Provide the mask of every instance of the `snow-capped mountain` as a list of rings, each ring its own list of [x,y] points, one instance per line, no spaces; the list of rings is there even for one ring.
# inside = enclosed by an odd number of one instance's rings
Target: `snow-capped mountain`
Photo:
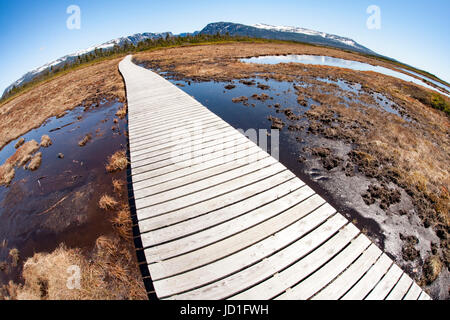
[[[49,71],[53,68],[54,69],[63,67],[64,65],[73,63],[80,57],[87,55],[97,50],[112,50],[116,46],[122,47],[126,44],[132,45],[136,45],[141,42],[150,39],[155,39],[164,38],[168,35],[173,35],[169,31],[164,33],[139,33],[126,37],[122,37],[108,41],[100,45],[90,47],[65,56],[28,72],[4,90],[3,95],[4,97],[13,87],[18,87],[27,83]]]
[[[347,38],[335,35],[303,28],[299,27],[283,26],[275,26],[264,24],[257,24],[253,26],[260,29],[277,31],[282,32],[288,32],[308,35],[313,36],[320,36],[327,39],[335,40],[341,42],[346,45],[352,46],[356,48],[358,45],[354,40]]]
[[[240,36],[245,36],[259,38],[294,41],[308,43],[322,45],[371,54],[375,54],[374,52],[351,39],[334,35],[298,27],[275,26],[264,24],[257,24],[253,26],[249,26],[240,24],[225,22],[219,22],[207,25],[200,33],[207,34],[226,34]]]

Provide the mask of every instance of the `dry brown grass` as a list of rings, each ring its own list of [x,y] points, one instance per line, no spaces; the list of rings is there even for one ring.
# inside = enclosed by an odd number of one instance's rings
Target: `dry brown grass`
[[[0,167],[0,186],[5,185],[3,186],[8,186],[14,178],[15,174],[15,170],[13,166],[9,163],[6,163],[1,166]]]
[[[115,194],[121,194],[124,189],[125,184],[126,183],[122,181],[117,179],[113,179],[112,182]]]
[[[331,91],[332,98],[321,93],[321,87],[317,85],[312,89],[298,89],[303,96],[309,97],[321,103],[305,113],[310,123],[308,130],[312,133],[321,135],[330,139],[343,141],[353,145],[347,164],[350,173],[355,169],[370,179],[376,179],[382,183],[394,183],[408,194],[414,206],[414,212],[409,214],[418,216],[425,228],[432,228],[440,241],[440,250],[434,259],[423,264],[422,270],[429,284],[437,278],[435,271],[443,268],[437,268],[436,260],[448,266],[450,255],[448,232],[450,225],[450,200],[449,196],[450,180],[449,176],[450,160],[450,143],[448,139],[450,124],[448,116],[425,105],[420,101],[401,91],[391,92],[388,81],[384,90],[378,91],[388,96],[412,121],[407,121],[397,115],[380,110],[371,97],[364,96],[364,102],[374,107],[369,108],[359,103],[351,103],[348,108],[340,100],[337,92]],[[373,86],[381,86],[381,78],[374,81]]]
[[[125,205],[120,208],[116,215],[111,221],[119,236],[126,240],[130,240],[132,237],[132,222],[130,214],[130,211],[128,206]]]
[[[434,255],[429,257],[425,260],[425,261],[423,269],[424,269],[423,277],[422,281],[426,283],[426,284],[430,284],[434,282],[437,278],[441,272],[443,268],[443,264],[439,256]]]
[[[397,70],[397,66],[390,63],[356,53],[348,52],[337,49],[317,47],[296,43],[246,43],[235,43],[217,44],[171,48],[154,51],[142,52],[135,54],[134,58],[140,62],[146,63],[150,66],[159,67],[164,71],[174,72],[181,76],[198,80],[206,80],[210,79],[224,81],[249,77],[251,74],[267,72],[268,69],[276,69],[281,66],[269,66],[241,63],[238,59],[256,56],[301,54],[312,55],[324,55],[344,59],[367,63]],[[334,76],[335,70],[325,67],[324,69],[328,69],[327,75]],[[299,70],[305,71],[303,66],[299,65]],[[354,73],[354,71],[347,71],[349,73]],[[285,77],[290,73],[284,73]],[[287,63],[283,68],[289,66]],[[273,77],[269,73],[268,77]]]
[[[121,119],[124,119],[126,117],[127,113],[127,105],[125,102],[124,105],[117,111],[115,115]]]
[[[37,152],[32,158],[27,167],[27,169],[33,171],[37,170],[40,166],[42,161],[42,154],[41,152]]]
[[[52,145],[52,142],[51,138],[47,135],[43,135],[41,138],[41,141],[40,146],[43,147],[50,147],[48,146]]]
[[[9,255],[11,258],[11,265],[14,267],[16,267],[18,264],[20,256],[19,251],[17,248],[14,248],[9,251]]]
[[[25,262],[22,275],[24,280],[24,285],[10,284],[4,288],[6,298],[22,300],[120,300],[128,299],[137,300],[148,299],[135,259],[128,249],[122,245],[118,238],[103,236],[97,239],[95,247],[88,256],[82,254],[81,250],[68,248],[62,245],[51,253],[37,253]],[[72,274],[68,271],[71,266],[78,266],[81,272],[80,287],[70,290],[67,285],[69,278]]]
[[[106,194],[103,194],[98,203],[99,207],[104,210],[112,210],[117,207],[118,203],[114,198]]]
[[[17,141],[15,145],[15,149],[17,149],[25,143],[25,139],[23,137],[21,138]]]
[[[67,73],[40,85],[22,94],[0,106],[0,117],[2,121],[0,124],[0,149],[9,142],[21,136],[30,130],[38,127],[47,119],[54,116],[83,104],[87,106],[98,102],[102,99],[125,101],[125,93],[123,81],[117,67],[122,58],[99,62]]]
[[[86,134],[84,138],[78,142],[78,145],[81,147],[85,146],[92,138],[92,136],[89,132],[89,134]]]
[[[39,145],[34,139],[25,143],[19,148],[16,151],[11,157],[6,160],[4,164],[0,166],[0,185],[7,185],[11,182],[15,175],[15,171],[14,167],[23,166],[32,159],[32,154],[39,150]]]
[[[116,152],[111,156],[110,156],[108,160],[108,164],[106,166],[106,170],[111,173],[114,172],[121,171],[127,168],[128,162],[128,160],[125,151],[121,150]]]

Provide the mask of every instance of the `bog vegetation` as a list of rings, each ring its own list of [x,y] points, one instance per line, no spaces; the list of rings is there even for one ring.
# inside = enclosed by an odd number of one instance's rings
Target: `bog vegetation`
[[[156,39],[148,39],[137,44],[126,43],[122,46],[115,45],[112,49],[96,49],[88,54],[80,55],[72,63],[68,63],[59,67],[52,67],[43,74],[35,78],[31,81],[23,85],[13,88],[2,96],[0,100],[0,107],[5,103],[13,98],[17,95],[43,82],[50,80],[56,76],[64,74],[72,70],[103,60],[116,58],[125,55],[139,52],[171,47],[205,44],[236,42],[249,42],[290,43],[299,43],[301,42],[254,38],[243,36],[232,36],[227,33],[223,34],[216,33],[215,35],[201,34],[181,36],[173,36],[169,35]],[[391,63],[421,74],[441,82],[441,80],[433,75],[426,72],[385,57],[373,55],[362,54],[360,55]],[[426,103],[436,109],[443,111],[450,116],[450,105],[437,94],[431,100]],[[316,45],[305,43],[300,44],[311,46],[316,46]]]

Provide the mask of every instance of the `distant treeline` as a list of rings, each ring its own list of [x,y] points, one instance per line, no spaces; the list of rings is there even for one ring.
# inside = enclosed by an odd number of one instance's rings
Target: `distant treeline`
[[[212,43],[232,41],[265,41],[262,39],[254,39],[249,37],[235,36],[231,36],[228,34],[218,34],[214,35],[202,34],[179,36],[172,36],[168,34],[166,36],[154,39],[148,39],[140,42],[136,45],[127,42],[122,46],[116,45],[112,48],[104,49],[98,48],[91,52],[77,57],[73,61],[57,67],[51,67],[43,73],[25,84],[14,87],[0,99],[0,102],[7,100],[25,89],[33,86],[39,83],[49,79],[56,75],[63,73],[86,64],[107,59],[126,54],[154,49],[166,47],[206,43]]]

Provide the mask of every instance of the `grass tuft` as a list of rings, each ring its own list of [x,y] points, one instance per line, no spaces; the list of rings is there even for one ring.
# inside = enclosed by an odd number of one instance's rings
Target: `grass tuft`
[[[103,236],[97,239],[94,249],[85,256],[80,249],[70,249],[63,244],[51,253],[37,253],[25,262],[22,275],[25,284],[15,284],[11,282],[0,290],[0,295],[7,299],[28,300],[146,300],[147,296],[141,276],[131,270],[138,270],[135,259],[131,254],[129,249],[122,245],[119,238]],[[68,289],[68,279],[74,266],[78,267],[80,272],[80,285]]]
[[[106,194],[104,194],[100,199],[98,204],[101,209],[106,210],[111,210],[117,207],[118,203],[114,198]]]
[[[111,173],[114,172],[121,171],[127,168],[128,162],[125,151],[118,151],[111,156],[110,156],[108,160],[108,164],[106,166],[106,170]]]
[[[91,134],[87,134],[83,139],[79,141],[78,145],[81,147],[85,146],[92,138],[92,135]]]
[[[14,248],[9,251],[9,255],[11,258],[11,264],[13,267],[17,267],[18,265],[19,260],[20,256],[19,251],[17,248]]]
[[[32,158],[27,167],[28,170],[33,171],[37,170],[40,166],[42,161],[42,154],[41,152],[37,152]]]
[[[128,206],[123,206],[117,213],[115,217],[111,220],[112,223],[120,237],[126,240],[130,240],[132,238],[132,234],[131,230],[132,228],[132,221],[130,215],[130,211]]]
[[[125,103],[116,113],[115,115],[121,119],[124,119],[126,117],[127,113],[127,106]]]
[[[43,147],[50,147],[48,146],[52,145],[52,141],[50,137],[47,135],[43,135],[41,138],[40,146]]]

